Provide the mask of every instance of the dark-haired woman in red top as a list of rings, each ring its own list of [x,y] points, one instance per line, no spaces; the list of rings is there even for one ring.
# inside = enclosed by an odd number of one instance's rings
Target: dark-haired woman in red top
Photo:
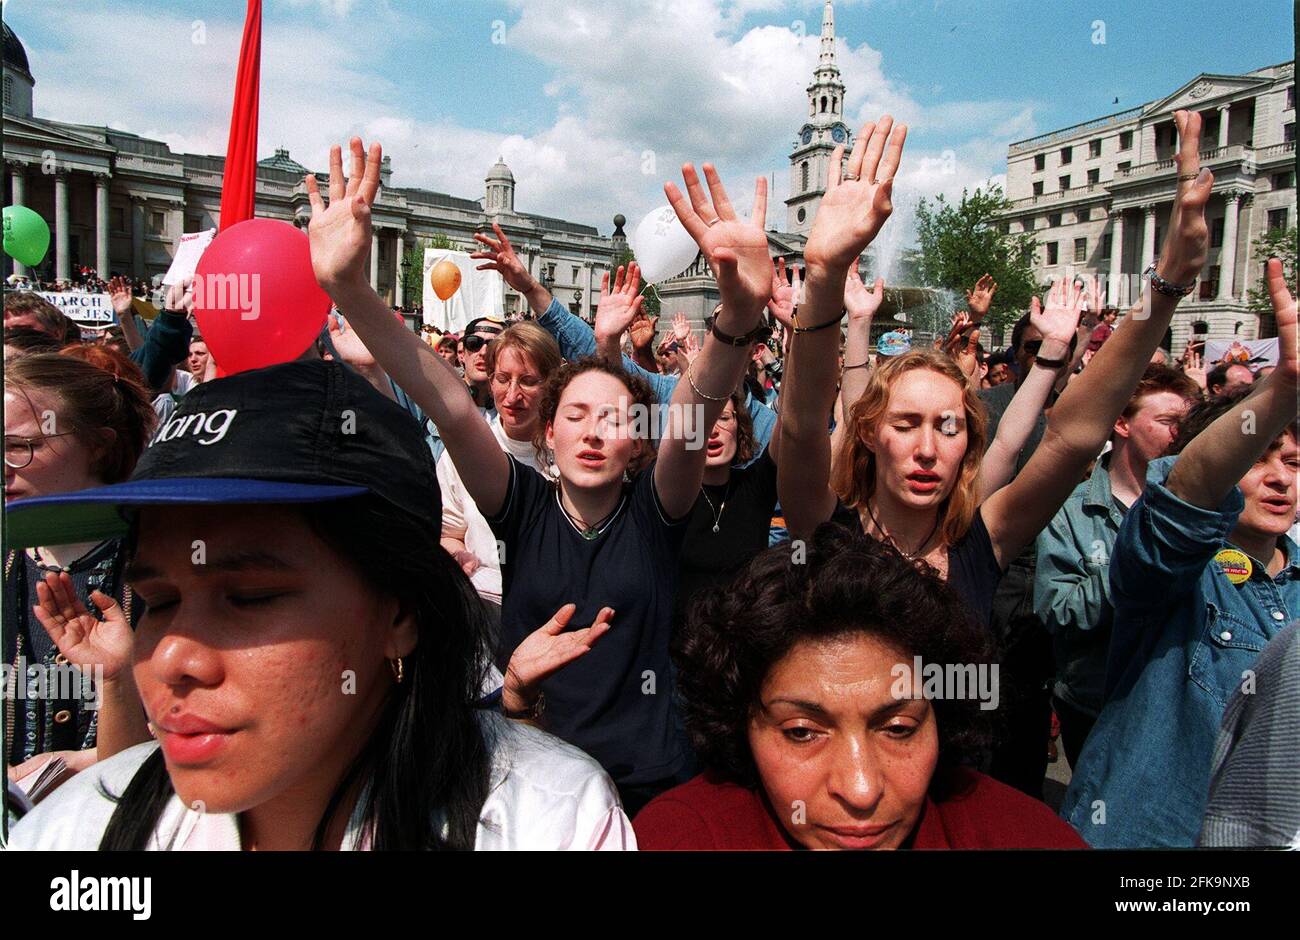
[[[1082,838],[1043,804],[962,765],[987,741],[986,720],[998,706],[996,666],[989,663],[986,640],[951,589],[931,573],[921,573],[894,550],[859,534],[823,525],[802,552],[780,545],[755,558],[730,587],[702,598],[692,607],[675,650],[686,725],[707,772],[653,799],[633,822],[641,849],[721,849],[1084,848]]]

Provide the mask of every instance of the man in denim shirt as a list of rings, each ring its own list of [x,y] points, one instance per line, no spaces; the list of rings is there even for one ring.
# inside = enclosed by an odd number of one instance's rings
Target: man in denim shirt
[[[1196,385],[1180,371],[1159,364],[1148,367],[1114,429],[1111,450],[1097,461],[1090,479],[1080,484],[1038,539],[1034,587],[1034,610],[1052,636],[1056,673],[1052,704],[1061,724],[1061,736],[1070,765],[1076,767],[1082,748],[1101,710],[1113,611],[1109,581],[1109,562],[1124,515],[1144,491],[1149,463],[1169,450],[1188,405],[1200,396]]]
[[[563,307],[525,268],[499,225],[493,223],[496,240],[480,234],[474,236],[487,250],[474,253],[470,257],[488,261],[479,267],[499,271],[510,287],[524,295],[539,324],[556,338],[564,358],[569,361],[597,354],[596,335],[590,325]],[[622,365],[628,372],[647,381],[661,406],[661,431],[668,418],[667,408],[680,377],[648,372],[628,356],[624,355]],[[769,442],[776,424],[776,412],[750,395],[748,404],[753,422],[756,461]]]
[[[1296,508],[1296,472],[1300,462],[1295,426],[1297,409],[1296,308],[1283,280],[1279,261],[1268,262],[1269,282],[1282,350],[1280,367],[1267,381],[1247,391],[1198,406],[1185,420],[1174,450],[1181,455],[1151,462],[1146,490],[1124,519],[1111,561],[1111,589],[1115,613],[1104,694],[1107,703],[1084,749],[1061,812],[1094,847],[1193,846],[1205,811],[1215,739],[1226,704],[1235,691],[1252,683],[1255,659],[1268,642],[1300,613],[1300,565],[1295,544],[1286,536]]]

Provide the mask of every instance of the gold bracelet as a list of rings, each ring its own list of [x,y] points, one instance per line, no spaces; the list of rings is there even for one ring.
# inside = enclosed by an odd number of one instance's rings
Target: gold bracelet
[[[721,397],[717,397],[711,396],[705,393],[696,385],[692,374],[694,363],[693,360],[688,366],[686,372],[686,376],[691,387],[698,396],[706,400],[714,402],[724,402],[728,401],[730,397],[730,393]]]

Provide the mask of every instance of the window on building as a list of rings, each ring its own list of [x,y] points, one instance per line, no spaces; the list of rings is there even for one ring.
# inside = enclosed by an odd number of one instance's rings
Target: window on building
[[[1068,174],[1063,176],[1059,177],[1059,189],[1063,192],[1070,188],[1071,177]]]
[[[1033,196],[1041,196],[1043,193],[1043,181],[1039,180],[1033,182]]]
[[[11,107],[12,101],[12,76],[8,75],[4,75],[3,82],[3,106],[7,109]]]
[[[827,100],[828,100],[826,96],[821,96],[821,112],[825,113],[827,110]]]
[[[810,183],[810,165],[808,161],[804,161],[801,165],[801,191],[808,191]]]
[[[1010,222],[1002,222],[1000,226],[1000,231],[1002,235],[1008,235],[1010,232]]]
[[[1267,217],[1267,226],[1269,231],[1282,230],[1287,229],[1288,215],[1287,207],[1278,209],[1270,210]]]
[[[1034,159],[1034,171],[1041,171],[1045,169],[1045,154],[1037,154]]]
[[[184,221],[184,233],[196,233],[202,231],[202,216],[186,215]]]
[[[1101,156],[1102,152],[1102,139],[1096,139],[1089,142],[1089,158],[1097,158]]]
[[[1284,142],[1295,142],[1295,122],[1291,122],[1284,125]]]
[[[547,279],[553,282],[555,280],[556,264],[551,263],[546,266]]]
[[[571,271],[571,283],[576,285],[579,279],[580,269],[578,266],[572,266]]]
[[[1219,288],[1220,267],[1216,265],[1209,267],[1206,277],[1202,278],[1200,285],[1199,298],[1203,300],[1209,300],[1213,299],[1217,296]]]
[[[1058,265],[1059,257],[1059,246],[1057,242],[1051,242],[1046,244],[1047,256],[1047,265]]]
[[[165,213],[158,211],[152,211],[149,217],[149,234],[154,235],[164,235],[166,231],[166,222]]]
[[[1211,220],[1210,227],[1211,243],[1211,247],[1217,248],[1222,246],[1223,240],[1225,219],[1221,217]]]
[[[1272,189],[1277,190],[1291,189],[1295,187],[1295,176],[1293,171],[1287,171],[1279,173],[1272,174]]]
[[[1085,263],[1087,256],[1087,239],[1086,238],[1076,238],[1074,242],[1074,263]]]
[[[1060,149],[1060,162],[1063,166],[1072,162],[1072,147],[1065,147]]]
[[[1110,232],[1103,235],[1102,240],[1101,253],[1104,258],[1109,259],[1112,253],[1113,247],[1113,236]]]
[[[1049,220],[1049,227],[1059,227],[1062,223],[1062,213],[1051,213],[1048,218]]]
[[[1204,335],[1209,333],[1209,324],[1205,321],[1195,321],[1192,325],[1192,330],[1194,335]]]
[[[116,232],[123,233],[127,232],[126,221],[126,211],[124,207],[112,207],[110,211],[112,229]]]
[[[1087,179],[1088,184],[1093,185],[1099,183],[1100,179],[1099,180],[1100,168],[1095,168],[1088,170]]]
[[[1295,110],[1295,86],[1293,85],[1286,88],[1286,101],[1285,110]]]
[[[1117,171],[1122,171],[1131,169],[1131,161],[1122,161],[1117,164]]]
[[[1132,149],[1133,139],[1133,131],[1124,131],[1119,134],[1118,147],[1118,151],[1126,151]]]

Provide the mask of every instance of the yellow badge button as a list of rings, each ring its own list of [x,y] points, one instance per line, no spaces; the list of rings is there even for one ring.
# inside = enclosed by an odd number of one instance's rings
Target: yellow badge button
[[[1235,549],[1226,548],[1221,550],[1216,554],[1214,559],[1230,582],[1235,585],[1243,583],[1250,578],[1253,568],[1251,559],[1244,553]]]

